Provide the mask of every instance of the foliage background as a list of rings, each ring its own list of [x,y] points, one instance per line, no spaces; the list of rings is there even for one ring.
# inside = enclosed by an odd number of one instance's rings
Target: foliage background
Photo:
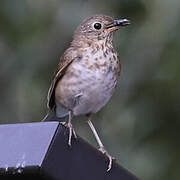
[[[46,96],[51,80],[53,73],[61,55],[68,46],[72,38],[72,34],[76,27],[83,19],[95,14],[104,14],[109,15],[115,18],[127,18],[131,20],[132,24],[128,27],[123,29],[115,34],[114,44],[121,58],[121,63],[123,67],[118,87],[111,101],[95,116],[93,121],[99,132],[106,147],[110,153],[114,155],[119,163],[127,168],[143,180],[176,180],[180,179],[180,130],[180,110],[180,37],[180,0],[154,0],[150,1],[142,0],[114,0],[108,1],[98,0],[36,0],[1,0],[0,5],[0,119],[0,123],[17,123],[39,121],[46,115]],[[73,123],[79,135],[92,144],[97,145],[87,125],[86,121],[82,118],[76,118]]]

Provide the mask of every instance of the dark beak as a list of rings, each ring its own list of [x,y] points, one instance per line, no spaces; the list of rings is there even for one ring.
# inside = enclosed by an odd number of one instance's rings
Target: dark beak
[[[118,20],[114,20],[112,24],[106,26],[108,27],[106,27],[107,29],[119,26],[125,26],[130,25],[130,21],[126,19],[120,19]]]

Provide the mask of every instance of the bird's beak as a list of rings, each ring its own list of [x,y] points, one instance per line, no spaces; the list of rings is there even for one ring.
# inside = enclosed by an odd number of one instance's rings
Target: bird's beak
[[[121,19],[117,20],[114,20],[113,23],[110,24],[105,27],[105,29],[112,31],[116,30],[120,28],[120,26],[126,26],[130,24],[130,21],[126,19]]]

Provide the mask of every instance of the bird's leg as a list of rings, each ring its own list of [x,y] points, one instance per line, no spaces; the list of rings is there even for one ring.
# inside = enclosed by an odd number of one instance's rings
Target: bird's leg
[[[88,124],[90,127],[98,143],[99,147],[99,151],[100,151],[104,154],[106,155],[109,160],[108,168],[107,171],[109,171],[112,167],[112,163],[113,159],[116,159],[110,155],[106,150],[104,147],[104,144],[103,146],[102,142],[99,137],[96,130],[91,121],[90,116],[88,119]]]
[[[69,134],[68,145],[71,146],[71,142],[72,134],[73,133],[75,138],[77,138],[77,136],[74,129],[73,129],[71,121],[73,116],[72,111],[69,111],[69,119],[67,125],[67,126],[69,129]]]

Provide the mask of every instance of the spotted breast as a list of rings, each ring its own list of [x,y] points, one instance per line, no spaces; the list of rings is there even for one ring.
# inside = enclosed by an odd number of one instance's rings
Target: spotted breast
[[[78,51],[80,55],[71,63],[67,69],[65,74],[56,87],[55,93],[56,99],[56,104],[57,108],[60,105],[72,111],[74,115],[79,115],[84,114],[95,113],[101,109],[108,101],[112,95],[116,85],[117,80],[120,70],[120,66],[119,59],[116,52],[114,52],[111,42],[108,46],[104,41],[100,42],[99,40],[98,44],[94,44],[89,47],[81,49],[81,47]]]

